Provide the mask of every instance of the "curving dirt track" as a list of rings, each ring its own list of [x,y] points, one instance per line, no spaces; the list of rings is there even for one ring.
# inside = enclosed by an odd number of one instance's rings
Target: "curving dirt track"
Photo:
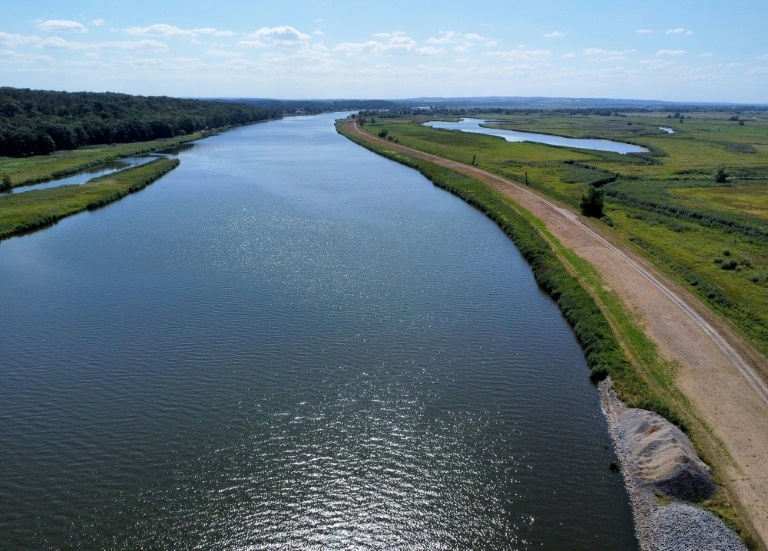
[[[387,149],[399,151],[481,179],[510,198],[537,217],[562,244],[592,264],[601,275],[604,285],[616,294],[637,318],[647,334],[657,345],[663,357],[677,364],[676,382],[696,412],[725,446],[728,454],[719,454],[722,474],[742,511],[764,544],[768,548],[768,361],[692,295],[597,225],[533,192],[528,188],[477,168],[382,140],[363,132],[355,122],[348,124],[349,130],[363,139],[386,144]]]

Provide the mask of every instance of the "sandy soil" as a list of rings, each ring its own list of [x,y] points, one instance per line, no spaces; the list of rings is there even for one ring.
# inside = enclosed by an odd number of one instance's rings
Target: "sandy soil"
[[[511,198],[542,221],[550,232],[564,245],[596,267],[606,287],[611,289],[637,317],[649,337],[657,344],[662,355],[678,364],[677,383],[696,411],[725,446],[731,458],[721,457],[722,474],[743,513],[761,539],[764,547],[768,547],[768,362],[696,298],[616,239],[607,229],[546,199],[527,188],[475,167],[448,160],[372,137],[351,124],[350,129],[365,139],[385,143],[388,149],[400,151],[479,178]]]

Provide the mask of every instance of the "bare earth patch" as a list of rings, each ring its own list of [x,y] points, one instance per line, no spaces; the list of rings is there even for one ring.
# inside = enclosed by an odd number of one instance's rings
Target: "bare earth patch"
[[[479,169],[371,137],[354,124],[347,127],[363,139],[384,143],[388,149],[402,152],[480,179],[512,199],[544,223],[548,231],[566,247],[593,265],[605,283],[637,318],[647,334],[658,346],[662,357],[679,365],[675,381],[696,412],[728,450],[718,461],[723,476],[740,509],[764,544],[768,546],[768,361],[751,347],[724,322],[704,306],[700,301],[612,236],[605,229],[533,192],[528,188]]]

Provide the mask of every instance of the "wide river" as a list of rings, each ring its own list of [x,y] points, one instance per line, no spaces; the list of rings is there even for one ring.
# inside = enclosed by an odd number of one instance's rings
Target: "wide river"
[[[339,114],[287,119],[241,128],[202,141],[179,155],[181,166],[143,191],[100,210],[71,217],[46,230],[0,243],[0,546],[4,549],[84,548],[257,549],[398,548],[637,549],[629,504],[620,476],[608,468],[615,459],[595,389],[575,338],[553,302],[537,288],[530,270],[507,237],[479,212],[435,187],[415,171],[379,157],[337,135],[332,122]]]

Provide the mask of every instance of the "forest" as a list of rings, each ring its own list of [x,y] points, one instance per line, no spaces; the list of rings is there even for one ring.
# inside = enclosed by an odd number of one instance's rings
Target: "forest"
[[[15,157],[49,154],[59,150],[72,150],[87,145],[140,142],[189,134],[198,131],[253,123],[282,116],[277,111],[264,107],[239,103],[165,97],[145,97],[117,93],[67,92],[45,91],[0,87],[0,156]]]

